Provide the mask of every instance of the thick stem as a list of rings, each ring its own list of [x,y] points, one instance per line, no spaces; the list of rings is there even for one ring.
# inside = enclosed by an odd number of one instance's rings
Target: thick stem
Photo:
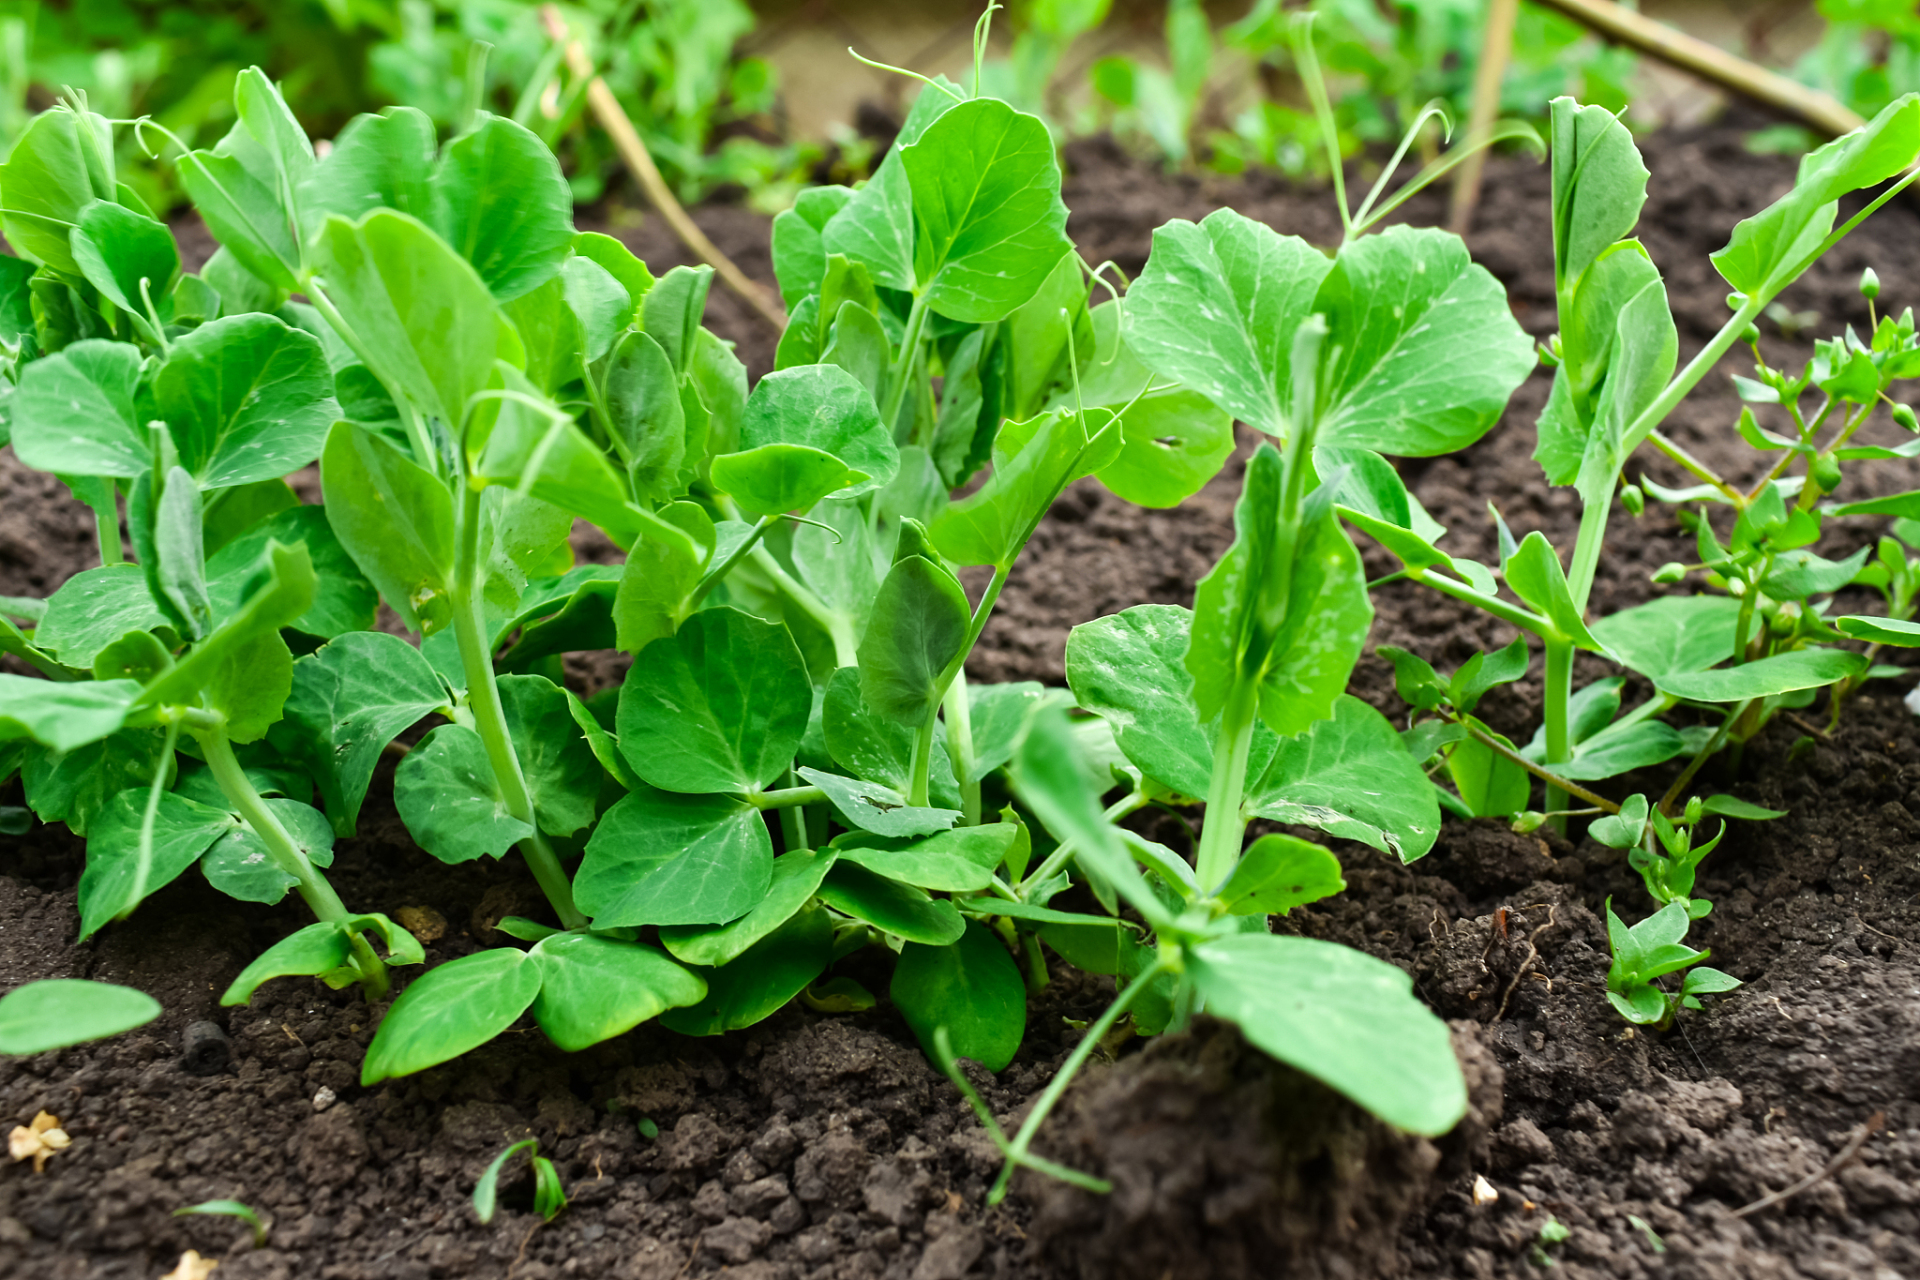
[[[226,799],[260,839],[278,868],[296,880],[296,887],[319,920],[334,923],[346,920],[351,914],[258,793],[232,751],[231,742],[222,728],[195,733],[207,764]]]
[[[1076,842],[1070,839],[1059,843],[1042,863],[1021,880],[1020,900],[1031,901],[1030,888],[1043,885],[1059,874],[1076,850]],[[1103,814],[1103,820],[1111,824],[1116,823],[1149,803],[1148,797],[1137,790],[1107,808]]]
[[[925,807],[930,804],[930,768],[939,710],[937,702],[928,708],[924,720],[917,730],[913,744],[908,800],[909,805]]]
[[[741,797],[748,803],[761,810],[784,810],[819,803],[825,799],[825,793],[820,787],[810,786],[791,786],[771,791],[746,793]]]
[[[978,825],[981,819],[981,785],[974,768],[975,758],[971,722],[969,694],[963,665],[948,689],[943,701],[948,737],[948,751],[959,785],[964,825]]]
[[[1542,766],[1531,761],[1462,717],[1454,720],[1466,730],[1469,736],[1507,760],[1539,778],[1551,788],[1557,788],[1565,793],[1578,798],[1611,814],[1619,813],[1620,805],[1576,783],[1556,775]]]
[[[119,526],[117,503],[111,500],[105,509],[95,508],[97,542],[102,566],[118,565],[124,562],[124,551]]]
[[[1434,573],[1430,570],[1409,568],[1407,576],[1438,591],[1468,603],[1523,630],[1543,637],[1555,629],[1550,620],[1540,615],[1491,595],[1481,592],[1471,586]]]
[[[1570,708],[1574,647],[1570,640],[1550,639],[1545,642],[1545,684],[1544,691],[1545,743],[1545,764],[1550,768],[1571,759]],[[1546,788],[1545,807],[1550,814],[1568,809],[1567,793],[1550,783]],[[1563,815],[1549,819],[1555,831],[1562,835],[1566,832],[1566,820]]]
[[[890,369],[886,405],[881,418],[889,434],[896,430],[898,418],[908,390],[909,379],[918,351],[928,306],[923,295],[917,295],[913,300],[899,351]]]
[[[1746,495],[1719,476],[1709,465],[1697,458],[1682,446],[1657,429],[1648,434],[1648,441],[1697,478],[1720,491],[1738,509],[1744,508],[1748,499]]]
[[[582,929],[589,923],[573,902],[569,879],[554,850],[538,830],[532,798],[507,725],[482,616],[478,546],[480,519],[480,492],[464,484],[452,606],[455,635],[468,685],[468,706],[509,814],[534,831],[517,846],[565,929]]]
[[[766,516],[759,520],[745,539],[729,553],[728,557],[707,572],[691,594],[685,607],[687,614],[695,612],[706,596],[736,565],[756,548],[765,534],[777,520],[778,516]]]
[[[1214,746],[1213,766],[1196,869],[1200,894],[1212,895],[1231,873],[1240,854],[1246,823],[1241,806],[1253,732],[1258,718],[1258,691],[1253,681],[1244,678],[1236,682],[1222,711],[1221,725]]]
[[[754,545],[750,555],[756,567],[766,575],[780,594],[804,612],[828,634],[834,646],[836,666],[853,667],[858,665],[857,642],[853,634],[852,621],[844,614],[830,607],[808,588],[796,580],[763,545]]]
[[[1158,960],[1132,980],[1116,999],[1087,1030],[1046,1088],[1009,1145],[1006,1162],[988,1197],[989,1204],[998,1203],[1004,1196],[1013,1172],[1025,1156],[1035,1136],[1089,1057],[1128,1008],[1167,967],[1165,960]]]

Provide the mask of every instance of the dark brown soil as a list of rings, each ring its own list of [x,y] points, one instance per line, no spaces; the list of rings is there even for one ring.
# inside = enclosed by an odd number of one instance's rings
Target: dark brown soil
[[[119,1040],[0,1064],[0,1125],[54,1111],[75,1140],[44,1172],[0,1167],[0,1278],[157,1277],[189,1247],[222,1260],[220,1278],[519,1277],[958,1280],[962,1277],[1522,1277],[1551,1260],[1563,1276],[1762,1280],[1920,1278],[1920,733],[1891,681],[1856,700],[1835,737],[1795,750],[1799,729],[1782,721],[1702,783],[1792,811],[1776,823],[1737,825],[1707,863],[1701,889],[1719,905],[1695,935],[1746,986],[1664,1034],[1630,1031],[1605,1002],[1604,899],[1644,911],[1644,890],[1614,851],[1449,821],[1432,855],[1410,867],[1343,844],[1350,890],[1285,922],[1401,963],[1455,1032],[1476,1088],[1468,1125],[1434,1145],[1392,1136],[1209,1025],[1094,1069],[1046,1140],[1050,1152],[1115,1181],[1110,1200],[1022,1177],[1004,1207],[983,1207],[997,1158],[978,1126],[889,1010],[832,1018],[792,1008],[754,1031],[702,1042],[649,1027],[585,1053],[563,1055],[528,1028],[445,1067],[366,1091],[355,1081],[379,1012],[316,984],[274,983],[246,1010],[220,1011],[216,996],[246,959],[300,923],[297,912],[229,902],[189,876],[93,944],[72,946],[79,843],[49,829],[0,840],[0,989],[39,976],[86,976],[130,982],[163,1000],[163,1020]],[[1239,462],[1178,511],[1141,512],[1084,483],[1062,500],[1022,560],[971,669],[977,680],[1059,679],[1070,626],[1144,600],[1182,603],[1228,541]],[[1791,164],[1746,154],[1734,128],[1646,139],[1655,184],[1641,232],[1668,278],[1686,357],[1721,322],[1724,290],[1705,260],[1735,221],[1787,187]],[[1093,144],[1070,152],[1071,230],[1088,256],[1138,271],[1154,225],[1227,205],[1322,241],[1338,228],[1327,195],[1259,178],[1229,184],[1164,176]],[[1407,464],[1406,475],[1462,553],[1492,557],[1491,500],[1515,529],[1569,541],[1578,517],[1572,492],[1546,490],[1529,455],[1545,377],[1523,386],[1501,427],[1462,456]],[[494,942],[491,923],[534,892],[493,866],[447,869],[414,850],[390,807],[375,800],[332,877],[350,903],[431,907],[450,923],[428,954],[436,963]],[[1507,284],[1520,322],[1542,337],[1553,324],[1545,169],[1523,160],[1496,162],[1471,248]],[[57,487],[0,452],[0,594],[44,595],[91,559],[91,533]],[[1821,315],[1820,331],[1866,320],[1853,280],[1871,262],[1896,308],[1920,298],[1920,218],[1896,202],[1785,299]],[[1111,985],[1064,974],[1034,1006],[1023,1055],[997,1078],[974,1077],[1002,1118],[1017,1118]],[[1374,642],[1407,645],[1445,667],[1510,634],[1444,599],[1401,584],[1377,592]],[[509,1175],[494,1226],[479,1226],[466,1199],[481,1168],[507,1141],[529,1133],[558,1164],[573,1204],[552,1226],[538,1226],[524,1169]],[[1601,612],[1647,599],[1651,568],[1689,549],[1658,507],[1637,523],[1619,517],[1595,593]],[[1668,430],[1707,460],[1751,475],[1725,374],[1715,373]],[[1738,1220],[1731,1211],[1822,1169],[1857,1127],[1883,1111],[1886,1124],[1852,1163],[1781,1205]],[[766,278],[765,222],[732,208],[698,216],[750,273]],[[771,334],[717,288],[708,315],[758,374],[771,364]],[[243,1199],[273,1219],[265,1249],[227,1219],[169,1217],[174,1208],[219,1196]],[[1537,686],[1526,681],[1483,704],[1495,726],[1523,736]],[[1849,481],[1848,497],[1920,487],[1920,475],[1900,465]],[[653,219],[626,237],[658,269],[683,257]],[[1368,657],[1354,691],[1396,712],[1388,667]],[[211,1019],[227,1033],[227,1054],[198,1038],[189,1073],[181,1064],[189,1025]],[[1572,1235],[1535,1254],[1550,1215]],[[1833,539],[1840,551],[1879,531],[1861,523]],[[1411,206],[1415,221],[1439,217],[1438,197]],[[1500,1194],[1476,1208],[1476,1175]]]

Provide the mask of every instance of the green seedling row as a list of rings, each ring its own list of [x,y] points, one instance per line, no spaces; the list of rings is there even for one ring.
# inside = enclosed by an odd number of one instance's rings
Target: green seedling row
[[[1548,146],[1561,333],[1538,351],[1458,237],[1380,220],[1458,156],[1341,210],[1343,241],[1320,248],[1229,211],[1161,226],[1138,279],[1083,261],[1069,238],[1053,139],[1043,121],[981,91],[928,80],[896,144],[864,186],[813,188],[773,223],[773,261],[791,317],[771,372],[756,381],[702,321],[709,270],[651,271],[613,238],[575,231],[567,182],[548,147],[519,123],[483,113],[451,139],[408,107],[356,119],[319,155],[264,74],[239,77],[232,131],[207,151],[67,103],[37,116],[0,172],[0,226],[22,256],[0,260],[4,430],[21,462],[59,477],[97,515],[101,560],[46,599],[0,599],[0,648],[36,675],[0,674],[0,780],[17,776],[32,813],[86,839],[80,937],[109,929],[182,874],[310,919],[250,963],[221,998],[243,1006],[263,984],[314,978],[382,1002],[424,949],[375,902],[347,901],[327,879],[336,840],[352,837],[383,752],[425,722],[393,773],[393,804],[420,849],[444,863],[517,861],[545,892],[540,914],[500,922],[511,941],[415,973],[384,1012],[361,1069],[366,1086],[445,1064],[528,1018],[565,1052],[656,1022],[690,1037],[749,1028],[795,999],[831,1014],[890,999],[935,1062],[1007,1067],[1054,962],[1113,976],[1119,993],[1015,1135],[987,1122],[1008,1160],[1093,1184],[1032,1154],[1032,1138],[1088,1053],[1115,1034],[1177,1031],[1204,1010],[1401,1130],[1444,1133],[1468,1106],[1448,1032],[1397,967],[1287,927],[1288,914],[1344,889],[1341,862],[1312,831],[1414,861],[1433,848],[1445,812],[1535,824],[1594,816],[1594,837],[1628,849],[1659,910],[1631,929],[1614,917],[1610,993],[1626,1018],[1661,1025],[1734,980],[1696,967],[1677,993],[1658,984],[1705,955],[1684,946],[1708,821],[1776,816],[1687,786],[1703,762],[1827,689],[1834,715],[1882,646],[1920,635],[1903,524],[1870,556],[1827,562],[1808,550],[1829,518],[1920,519],[1920,495],[1838,503],[1843,467],[1910,452],[1849,443],[1890,394],[1920,359],[1910,311],[1830,341],[1800,374],[1758,366],[1737,431],[1762,454],[1754,481],[1708,474],[1659,425],[1803,270],[1866,214],[1835,227],[1840,196],[1913,175],[1920,99],[1901,98],[1861,131],[1809,155],[1793,192],[1738,227],[1713,263],[1735,291],[1727,326],[1682,370],[1660,270],[1631,235],[1647,182],[1630,135],[1606,109],[1556,102]],[[1093,482],[1141,506],[1175,506],[1221,471],[1241,423],[1253,434],[1229,548],[1185,607],[1143,604],[1073,629],[1065,688],[969,684],[964,670],[1029,539],[1068,485]],[[1567,564],[1541,533],[1501,534],[1497,566],[1453,556],[1391,460],[1454,453],[1482,438],[1541,361],[1555,370],[1537,452],[1549,483],[1574,486],[1587,514]],[[1405,574],[1524,633],[1444,677],[1417,654],[1389,650],[1410,714],[1398,725],[1346,692],[1373,618],[1356,532],[1400,558]],[[1685,506],[1702,558],[1661,577],[1705,588],[1600,618],[1586,604],[1610,515],[1652,499]],[[118,130],[159,146],[221,247],[196,275],[113,167]],[[49,1026],[43,985],[0,1003],[0,1048],[29,1053],[153,1016],[121,988],[62,987],[71,1025]],[[1537,647],[1546,670],[1538,736],[1518,746],[1475,718],[1482,695],[1527,673]],[[564,654],[612,648],[632,656],[621,686],[583,701],[561,679]],[[1123,825],[1141,808],[1200,809],[1191,848],[1162,846]],[[1641,447],[1664,449],[1703,480],[1684,494],[1623,479]],[[1577,649],[1647,678],[1654,693],[1623,710],[1623,676],[1571,687]],[[1887,594],[1887,617],[1828,618],[1829,593],[1858,580]],[[1619,775],[1683,759],[1667,796],[1607,798]],[[617,566],[575,565],[568,537],[585,520],[626,553]],[[871,993],[833,967],[863,950],[891,959],[889,990]],[[284,478],[318,460],[324,503],[303,505]],[[1318,80],[1311,40],[1293,28],[1302,77]],[[373,629],[382,601],[410,637]]]

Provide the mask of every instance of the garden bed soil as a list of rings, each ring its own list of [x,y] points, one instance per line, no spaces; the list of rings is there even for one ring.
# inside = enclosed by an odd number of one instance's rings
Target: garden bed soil
[[[1782,720],[1701,783],[1791,812],[1775,823],[1737,823],[1705,866],[1701,889],[1719,905],[1692,938],[1747,985],[1663,1034],[1627,1027],[1605,1001],[1604,900],[1642,916],[1646,895],[1615,850],[1449,820],[1430,856],[1410,866],[1340,843],[1349,891],[1280,921],[1280,928],[1352,944],[1401,965],[1455,1030],[1475,1104],[1459,1131],[1434,1143],[1391,1134],[1210,1022],[1094,1066],[1047,1134],[1047,1150],[1116,1183],[1107,1199],[1022,1175],[1005,1205],[983,1203],[998,1160],[980,1127],[888,1008],[835,1017],[792,1007],[753,1031],[700,1041],[650,1027],[571,1056],[524,1027],[448,1066],[362,1090],[358,1065],[381,1012],[311,981],[279,980],[236,1011],[215,1003],[244,962],[300,923],[299,912],[230,902],[190,875],[86,947],[73,945],[81,843],[49,828],[0,839],[0,990],[36,977],[83,976],[134,984],[164,1002],[162,1020],[117,1040],[0,1064],[0,1124],[55,1112],[74,1142],[39,1175],[23,1164],[0,1167],[0,1278],[159,1277],[189,1248],[220,1260],[220,1280],[424,1280],[428,1277],[801,1280],[1119,1277],[1526,1277],[1680,1277],[1686,1280],[1899,1280],[1920,1275],[1920,737],[1899,681],[1877,681],[1827,739]],[[1220,477],[1177,511],[1140,511],[1084,481],[1062,499],[1021,561],[970,669],[973,679],[1058,681],[1069,626],[1146,600],[1182,603],[1226,544],[1248,440]],[[1654,182],[1641,233],[1668,279],[1685,358],[1727,314],[1705,255],[1792,180],[1790,162],[1746,154],[1737,127],[1645,139]],[[1138,272],[1155,225],[1227,205],[1322,243],[1338,234],[1329,195],[1262,177],[1231,181],[1166,176],[1101,143],[1069,150],[1070,230],[1087,255]],[[412,846],[391,807],[372,801],[332,878],[349,903],[422,909],[445,924],[426,950],[435,964],[497,941],[492,923],[539,900],[507,867],[442,867]],[[1465,554],[1492,558],[1491,500],[1515,529],[1569,543],[1579,514],[1571,490],[1547,490],[1529,456],[1547,377],[1524,385],[1499,428],[1462,456],[1405,463],[1407,479]],[[1494,162],[1471,249],[1506,284],[1521,324],[1543,338],[1554,324],[1545,168],[1518,158]],[[0,594],[44,595],[90,561],[91,533],[57,486],[0,452]],[[1853,282],[1871,263],[1895,308],[1920,297],[1920,218],[1898,201],[1832,254],[1785,301],[1820,314],[1820,332],[1866,319]],[[997,1077],[971,1072],[993,1109],[1011,1122],[1045,1082],[1112,984],[1059,971],[1032,1010],[1021,1056]],[[1405,644],[1445,668],[1511,636],[1501,624],[1403,583],[1379,590],[1373,643]],[[1601,612],[1649,599],[1652,568],[1688,555],[1690,541],[1657,505],[1637,522],[1618,515],[1594,594]],[[503,1144],[531,1133],[556,1161],[573,1203],[549,1226],[533,1215],[525,1166],[509,1174],[494,1225],[479,1225],[467,1200],[477,1175]],[[1749,474],[1726,375],[1716,372],[1668,429],[1707,461]],[[765,220],[719,207],[696,216],[752,275],[768,278]],[[772,334],[717,288],[708,315],[758,374],[771,366]],[[1852,1161],[1781,1205],[1738,1219],[1734,1210],[1820,1171],[1873,1115],[1885,1120]],[[271,1219],[264,1248],[230,1219],[170,1217],[176,1207],[230,1196]],[[1488,696],[1482,712],[1498,729],[1524,737],[1538,678]],[[624,236],[659,270],[684,256],[653,218]],[[1388,664],[1369,655],[1354,692],[1397,716]],[[1905,464],[1890,467],[1847,497],[1920,486]],[[882,991],[885,964],[864,955],[851,973]],[[574,669],[583,681],[616,679],[618,666],[597,660]],[[1415,222],[1442,215],[1436,194],[1409,207]],[[1767,345],[1782,360],[1809,354],[1775,335]],[[1571,1233],[1537,1253],[1549,1218]],[[1838,552],[1876,531],[1835,533]]]

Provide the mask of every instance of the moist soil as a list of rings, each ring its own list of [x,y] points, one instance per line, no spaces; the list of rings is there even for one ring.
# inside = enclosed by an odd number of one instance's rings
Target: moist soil
[[[1213,1022],[1097,1060],[1045,1135],[1046,1151],[1114,1182],[1107,1198],[1021,1175],[1005,1204],[987,1207],[994,1146],[889,1008],[832,1016],[793,1006],[754,1030],[702,1041],[649,1026],[580,1054],[562,1054],[529,1025],[447,1066],[364,1090],[356,1079],[382,1010],[308,980],[273,982],[242,1010],[215,1004],[244,962],[300,924],[297,909],[240,905],[189,875],[87,946],[73,945],[81,842],[48,827],[0,840],[0,990],[37,977],[82,976],[133,984],[163,1001],[161,1020],[115,1041],[0,1063],[0,1125],[53,1111],[74,1140],[46,1169],[0,1167],[0,1278],[159,1277],[189,1248],[220,1261],[220,1280],[734,1276],[748,1280],[1302,1276],[1319,1278],[1568,1276],[1759,1280],[1920,1278],[1920,741],[1901,681],[1881,680],[1852,702],[1831,737],[1783,719],[1700,782],[1790,813],[1732,827],[1701,878],[1717,908],[1691,938],[1747,985],[1661,1034],[1627,1027],[1605,1001],[1604,900],[1644,915],[1645,893],[1615,850],[1449,819],[1431,855],[1411,866],[1341,843],[1349,891],[1277,922],[1281,929],[1352,944],[1402,966],[1454,1031],[1474,1103],[1460,1129],[1434,1142],[1394,1135]],[[974,679],[1058,682],[1069,627],[1142,601],[1183,602],[1230,539],[1230,514],[1250,440],[1219,477],[1177,511],[1141,511],[1083,481],[1059,502],[1021,561],[969,670]],[[1644,140],[1654,182],[1640,232],[1668,279],[1685,359],[1722,321],[1724,289],[1706,261],[1734,223],[1788,188],[1793,164],[1744,151],[1744,128],[1725,125]],[[1322,243],[1338,234],[1329,194],[1262,177],[1231,181],[1169,175],[1100,142],[1068,151],[1070,230],[1088,257],[1139,271],[1155,225],[1226,205]],[[331,874],[349,903],[416,909],[432,964],[493,944],[501,915],[537,909],[537,892],[508,866],[442,867],[415,848],[387,802],[390,767]],[[1406,478],[1464,554],[1492,559],[1491,501],[1514,528],[1569,545],[1579,514],[1571,490],[1549,490],[1529,458],[1545,373],[1521,388],[1501,425],[1463,455],[1405,463]],[[1553,326],[1547,170],[1518,158],[1494,162],[1470,248],[1507,286],[1517,318],[1538,338]],[[56,484],[0,453],[0,594],[45,595],[91,560],[91,532]],[[1895,201],[1784,299],[1827,331],[1867,321],[1853,282],[1871,263],[1896,309],[1920,297],[1920,217]],[[1113,988],[1058,968],[1007,1071],[969,1074],[1011,1127]],[[1512,637],[1504,626],[1402,582],[1378,590],[1373,643],[1410,646],[1443,668]],[[1649,573],[1692,543],[1657,505],[1637,522],[1618,514],[1594,595],[1601,612],[1650,599]],[[467,1200],[481,1169],[508,1142],[531,1134],[559,1167],[571,1206],[543,1226],[523,1162],[509,1169],[494,1224],[481,1226]],[[1739,407],[1723,371],[1710,376],[1667,429],[1710,464],[1758,478],[1731,425]],[[717,206],[696,216],[751,275],[769,278],[765,220]],[[771,366],[772,334],[718,288],[708,318],[758,374]],[[1538,677],[1487,697],[1484,716],[1509,735],[1529,736]],[[256,1207],[272,1226],[262,1248],[231,1219],[171,1217],[177,1207],[230,1196]],[[656,218],[621,234],[658,270],[685,257]],[[1849,479],[1847,498],[1920,487],[1906,463]],[[1389,666],[1369,655],[1353,691],[1397,717]],[[619,664],[598,658],[569,667],[584,687],[618,678]],[[1811,352],[1767,324],[1770,357],[1798,362]],[[1734,1211],[1826,1171],[1791,1199],[1741,1218]],[[1884,1123],[1837,1172],[1828,1163],[1877,1115]],[[847,972],[882,991],[885,962],[860,955]],[[1878,534],[1865,521],[1830,537],[1832,555]],[[1440,219],[1438,195],[1411,204],[1410,221]],[[1670,771],[1607,784],[1654,792]],[[1185,841],[1179,821],[1160,817],[1158,838]],[[1550,1219],[1569,1232],[1541,1246]]]

